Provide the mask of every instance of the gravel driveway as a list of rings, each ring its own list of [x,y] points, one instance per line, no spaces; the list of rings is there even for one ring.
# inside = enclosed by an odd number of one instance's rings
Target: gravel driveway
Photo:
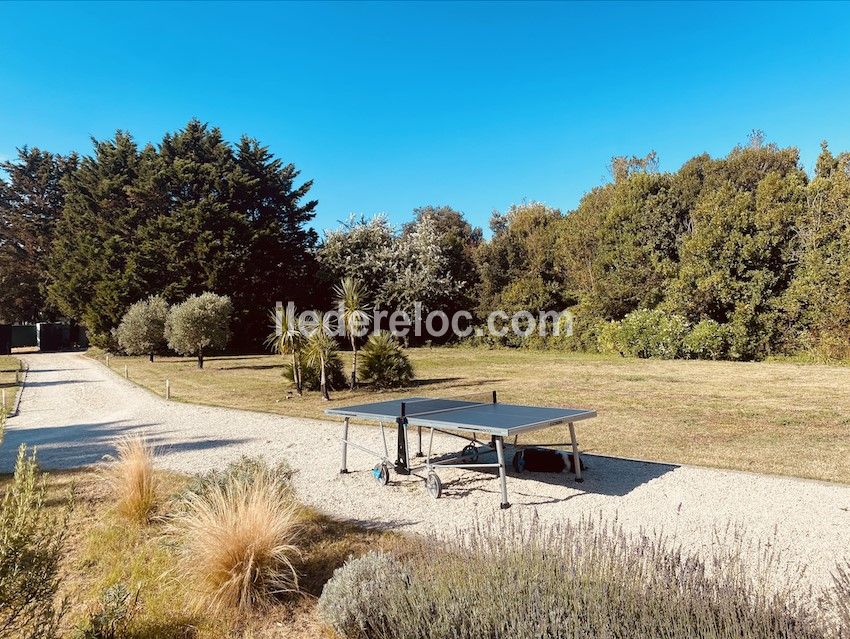
[[[782,477],[626,460],[587,455],[586,482],[577,485],[570,475],[509,475],[508,488],[513,509],[499,511],[498,483],[491,474],[444,470],[444,497],[435,502],[416,479],[394,477],[389,487],[378,488],[368,471],[375,462],[358,451],[349,451],[349,475],[339,475],[339,423],[166,402],[77,353],[23,355],[30,368],[18,415],[8,421],[5,441],[0,449],[0,472],[10,471],[18,444],[37,445],[42,466],[51,470],[94,464],[111,451],[116,439],[129,433],[143,433],[157,448],[161,465],[175,470],[193,472],[222,467],[242,454],[264,455],[272,461],[286,459],[297,471],[294,481],[300,499],[336,518],[427,534],[471,525],[478,519],[503,516],[554,521],[584,517],[616,518],[627,530],[662,530],[687,548],[704,555],[712,553],[729,527],[740,526],[751,541],[781,553],[784,561],[762,570],[777,584],[799,564],[807,568],[801,585],[828,586],[836,562],[850,557],[850,486]],[[354,437],[374,448],[381,447],[378,428],[352,426]],[[457,451],[457,440],[442,438],[435,441],[435,452]],[[579,441],[582,429],[593,428],[593,420],[578,424]],[[757,550],[744,553],[752,567]]]

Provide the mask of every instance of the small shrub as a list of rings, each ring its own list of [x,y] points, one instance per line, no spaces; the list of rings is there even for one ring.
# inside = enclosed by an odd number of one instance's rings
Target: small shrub
[[[688,356],[697,359],[721,360],[725,358],[728,352],[730,335],[727,327],[711,319],[706,319],[697,323],[684,339],[684,348]]]
[[[158,479],[154,469],[154,452],[141,437],[129,437],[121,439],[116,447],[117,455],[104,471],[104,477],[112,492],[118,512],[129,520],[138,523],[145,523],[149,521],[160,500]]]
[[[116,330],[115,336],[119,345],[123,351],[129,355],[148,355],[152,362],[155,354],[165,348],[165,324],[169,309],[165,299],[159,296],[152,296],[146,300],[140,301],[132,305],[125,314]]]
[[[134,594],[122,583],[118,583],[104,590],[99,599],[96,610],[91,613],[85,624],[78,628],[75,634],[75,639],[122,639],[128,636],[130,622],[138,602],[138,590]]]
[[[843,565],[838,567],[834,579],[835,583],[834,594],[834,602],[836,606],[838,619],[839,629],[838,636],[842,638],[850,638],[850,560],[846,560]]]
[[[401,560],[371,556],[364,561],[352,560],[326,584],[318,610],[337,632],[350,639],[443,639],[447,637],[510,637],[514,639],[537,639],[541,637],[710,637],[721,639],[756,637],[763,639],[821,639],[828,636],[826,628],[805,609],[780,595],[771,595],[744,575],[738,561],[714,562],[710,568],[701,561],[669,547],[664,539],[625,535],[620,528],[585,522],[545,528],[539,524],[531,529],[508,521],[489,530],[484,526],[446,541],[446,550],[434,549]]]
[[[182,303],[174,305],[170,310],[166,321],[165,334],[169,347],[181,355],[196,356],[198,361],[198,368],[203,368],[204,356],[206,352],[225,348],[230,338],[230,318],[233,308],[229,297],[207,292],[200,295],[192,296]]]
[[[347,386],[347,380],[343,368],[343,363],[338,355],[334,355],[326,364],[326,376],[329,390],[340,390]],[[318,365],[312,365],[302,362],[301,364],[302,386],[304,390],[316,391],[320,390],[320,373]],[[288,363],[284,365],[283,372],[284,377],[295,386],[292,364]]]
[[[67,531],[68,507],[58,516],[49,515],[46,504],[46,486],[44,476],[39,475],[35,452],[28,456],[24,445],[19,448],[12,483],[7,488],[0,506],[0,636],[7,637],[21,636],[36,639],[47,639],[57,636],[58,625],[66,609],[66,602],[56,602],[61,577],[59,572]]]
[[[188,494],[184,511],[176,516],[173,525],[180,542],[180,573],[190,588],[197,608],[215,614],[232,612],[243,614],[264,606],[275,594],[297,589],[297,576],[291,558],[299,552],[295,542],[299,528],[298,507],[285,490],[262,471],[242,479],[231,479],[223,486],[213,485],[206,494]]]
[[[382,552],[371,551],[361,557],[350,560],[335,571],[332,578],[324,587],[317,609],[320,616],[338,633],[343,637],[355,638],[366,637],[370,624],[369,620],[372,615],[383,613],[380,607],[381,591],[392,588],[406,588],[406,570],[402,563],[392,555]],[[372,605],[379,604],[373,611]]]
[[[686,320],[678,315],[667,313],[659,309],[651,310],[640,309],[627,314],[620,323],[618,334],[619,346],[625,354],[640,358],[651,358],[672,359],[683,356],[684,348],[684,339],[688,332],[688,325]]]
[[[600,322],[595,332],[597,337],[597,348],[600,353],[605,354],[617,354],[623,356],[624,354],[621,342],[621,323],[617,321]]]
[[[248,483],[258,476],[263,476],[272,484],[276,485],[284,490],[289,488],[293,472],[288,463],[282,462],[272,468],[263,457],[251,457],[243,455],[238,461],[232,462],[223,470],[212,470],[206,473],[193,476],[183,492],[183,500],[190,494],[203,497],[215,490],[223,490],[230,483]]]
[[[409,385],[414,375],[412,365],[400,344],[392,334],[383,331],[370,336],[362,350],[359,375],[361,380],[378,388],[390,388]]]

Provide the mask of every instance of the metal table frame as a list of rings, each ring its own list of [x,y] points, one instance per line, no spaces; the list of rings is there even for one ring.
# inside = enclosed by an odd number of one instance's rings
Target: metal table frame
[[[505,438],[513,435],[515,448],[520,434],[567,422],[570,434],[573,466],[577,482],[583,482],[579,449],[574,424],[578,421],[595,417],[597,413],[593,410],[559,409],[570,414],[523,424],[509,428],[481,425],[471,425],[439,419],[441,413],[455,415],[467,409],[480,408],[488,404],[470,403],[466,406],[456,406],[419,414],[408,414],[409,404],[430,399],[417,397],[400,401],[400,414],[395,418],[397,434],[396,459],[391,461],[386,433],[385,422],[393,418],[384,413],[359,410],[371,405],[325,410],[327,414],[343,417],[342,458],[340,473],[348,473],[347,456],[349,446],[374,456],[381,460],[375,470],[383,467],[387,480],[390,466],[400,475],[413,475],[428,482],[437,467],[469,469],[497,468],[500,482],[502,509],[509,508],[506,479]],[[351,418],[378,421],[383,443],[383,452],[372,450],[352,441],[349,436]],[[433,441],[435,432],[459,438],[469,442],[462,453],[433,461]],[[409,454],[408,435],[410,426],[416,426],[418,443],[416,457],[425,457],[424,464],[412,465]],[[497,462],[476,462],[483,449],[487,453],[496,451]],[[422,453],[422,428],[430,430],[427,456]],[[490,436],[490,444],[481,443],[475,436],[480,433]],[[492,404],[498,404],[495,390],[492,394]],[[538,407],[522,407],[515,408],[537,409]]]

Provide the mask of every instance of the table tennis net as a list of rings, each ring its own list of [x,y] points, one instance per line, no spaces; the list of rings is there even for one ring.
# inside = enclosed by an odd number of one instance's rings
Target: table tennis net
[[[478,406],[493,404],[496,400],[495,391],[487,391],[446,398],[424,398],[402,402],[402,415],[408,417],[428,415],[438,413],[461,410]]]

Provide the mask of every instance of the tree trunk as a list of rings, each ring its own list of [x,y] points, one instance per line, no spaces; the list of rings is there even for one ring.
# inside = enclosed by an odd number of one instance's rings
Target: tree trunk
[[[320,374],[320,384],[322,396],[324,401],[330,400],[327,388],[326,377],[326,371],[325,360],[323,356],[320,360],[321,373]]]
[[[300,363],[298,358],[297,353],[293,352],[292,357],[293,383],[294,381],[297,393],[300,397],[303,393],[302,391],[301,376]]]
[[[149,360],[151,363],[154,362],[154,354],[152,351],[149,355]]]
[[[354,390],[356,383],[356,374],[357,354],[357,350],[355,340],[355,338],[352,334],[351,340],[353,352],[352,365],[351,377],[350,384],[350,390]]]
[[[197,360],[197,365],[198,369],[203,369],[204,363],[204,357],[202,349],[201,348],[198,352]]]

